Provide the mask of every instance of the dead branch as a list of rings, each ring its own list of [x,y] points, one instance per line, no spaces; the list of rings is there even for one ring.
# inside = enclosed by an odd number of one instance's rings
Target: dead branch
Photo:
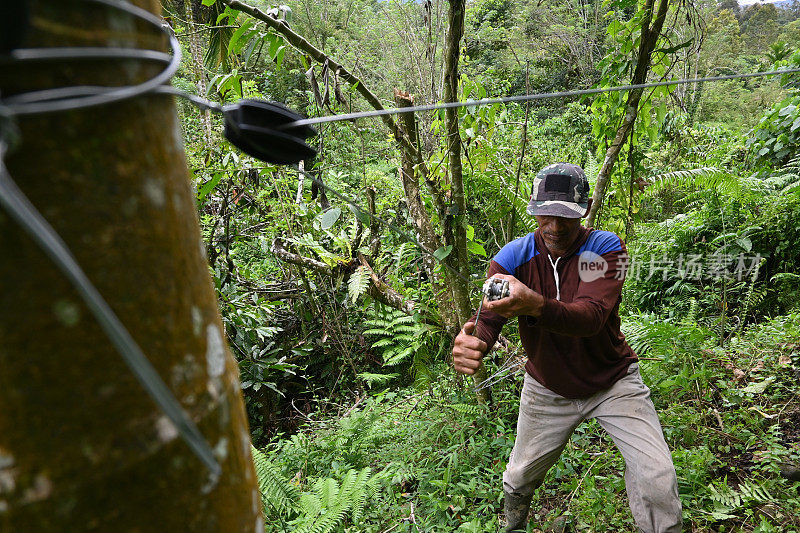
[[[279,237],[272,242],[272,251],[277,257],[283,261],[318,272],[329,274],[333,271],[328,265],[320,261],[291,252],[287,250],[283,239]]]
[[[368,290],[372,297],[391,307],[410,315],[414,315],[415,307],[413,302],[407,300],[401,295],[378,277],[364,256],[359,253],[358,257],[362,266],[364,266],[370,276],[371,284]]]

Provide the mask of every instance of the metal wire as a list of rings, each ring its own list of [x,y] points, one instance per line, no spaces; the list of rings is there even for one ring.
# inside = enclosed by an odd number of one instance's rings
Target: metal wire
[[[710,82],[777,75],[800,72],[800,68],[793,68],[768,71],[735,74],[700,78],[672,80],[639,84],[624,85],[604,88],[594,88],[578,90],[529,94],[488,99],[472,100],[461,102],[449,102],[408,107],[368,111],[304,119],[283,125],[277,129],[285,130],[301,126],[366,118],[424,111],[432,111],[442,109],[491,105],[499,103],[511,103],[553,98],[562,98],[611,92],[615,92],[703,82]]]
[[[104,105],[129,99],[152,92],[169,81],[177,71],[181,61],[181,49],[176,37],[164,29],[161,19],[147,11],[123,1],[113,0],[83,0],[87,2],[100,4],[123,11],[151,24],[168,37],[172,55],[146,50],[110,48],[105,52],[100,49],[92,47],[80,48],[81,47],[68,48],[60,52],[55,49],[29,49],[15,50],[10,53],[10,61],[94,60],[99,59],[137,59],[149,61],[163,61],[170,56],[169,62],[159,74],[139,84],[115,88],[103,87],[68,87],[28,93],[13,96],[3,99],[3,104],[12,115],[19,116],[68,111]]]
[[[473,386],[472,390],[476,392],[490,387],[496,383],[514,375],[520,372],[524,369],[524,364],[520,364],[517,360],[517,355],[516,352],[509,355],[507,359],[501,365],[496,372],[489,376],[481,382]]]

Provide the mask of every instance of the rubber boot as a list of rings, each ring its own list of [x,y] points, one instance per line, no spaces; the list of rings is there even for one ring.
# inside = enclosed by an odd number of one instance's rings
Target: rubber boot
[[[528,514],[533,494],[525,494],[513,492],[504,492],[504,506],[506,521],[505,533],[512,533],[525,532],[528,521]]]

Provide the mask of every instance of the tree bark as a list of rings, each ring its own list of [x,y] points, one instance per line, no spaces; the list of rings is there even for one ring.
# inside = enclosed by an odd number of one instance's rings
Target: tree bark
[[[209,274],[172,98],[161,95],[147,95],[98,108],[19,118],[20,143],[6,161],[11,176],[59,234],[212,447],[223,473],[215,482],[129,370],[74,289],[31,240],[0,210],[0,394],[0,531],[263,531],[260,499],[251,458],[248,425],[238,381],[238,367],[228,350]],[[164,36],[137,28],[128,16],[91,3],[52,2],[31,3],[33,23],[24,47],[123,46],[164,49]],[[88,61],[4,66],[0,90],[4,96],[66,85],[112,85],[141,83],[162,67],[133,61]],[[156,12],[159,6],[155,0],[139,0],[134,3]]]
[[[441,245],[441,243],[430,221],[421,198],[417,170],[417,162],[409,152],[401,150],[401,164],[400,175],[410,214],[421,241],[427,249],[436,251]],[[405,113],[400,115],[405,135],[414,142],[418,137],[413,113]],[[413,107],[413,97],[407,93],[395,89],[395,100],[397,107]],[[428,254],[423,254],[423,262],[430,280],[435,280],[435,274],[436,260]]]
[[[273,254],[281,260],[308,269],[323,273],[330,273],[332,270],[330,266],[323,262],[288,251],[285,246],[283,239],[277,238],[273,241],[272,248]]]
[[[413,315],[415,311],[415,306],[413,302],[407,300],[400,294],[379,278],[363,255],[359,253],[359,260],[361,265],[365,267],[370,277],[372,283],[368,290],[371,296],[391,307],[400,310],[409,315]]]
[[[605,191],[615,163],[624,144],[633,128],[638,113],[638,109],[644,89],[634,89],[629,92],[622,123],[618,129],[612,142],[607,151],[596,181],[592,204],[587,218],[586,225],[592,228],[603,202]],[[645,84],[650,66],[651,56],[663,27],[669,4],[669,0],[660,0],[657,12],[654,19],[653,14],[654,0],[646,0],[644,8],[645,14],[642,24],[638,58],[631,84]]]
[[[448,285],[451,289],[457,315],[458,329],[471,316],[472,310],[469,295],[469,273],[465,223],[466,203],[463,182],[463,171],[461,157],[461,141],[459,129],[458,109],[448,107],[445,114],[449,170],[451,181],[452,202],[448,216],[444,221],[445,227],[445,243],[453,246],[451,253],[445,260],[464,279],[459,279],[451,272],[446,271],[445,276],[450,278]],[[460,53],[460,41],[463,35],[464,26],[465,0],[449,0],[450,7],[448,15],[449,27],[446,44],[444,98],[445,102],[454,102],[458,100],[458,65]]]
[[[463,170],[461,158],[461,141],[459,128],[458,109],[448,107],[445,113],[448,159],[451,182],[452,201],[450,215],[444,220],[445,230],[445,243],[453,246],[451,253],[445,260],[458,274],[446,269],[444,271],[453,299],[456,316],[456,323],[450,333],[456,335],[461,327],[472,315],[472,307],[470,299],[469,270],[466,233],[466,201],[463,183]],[[458,66],[460,55],[460,44],[464,29],[465,0],[449,0],[448,22],[449,26],[445,54],[444,102],[454,102],[458,100]],[[481,365],[473,375],[473,381],[476,385],[485,381],[487,374],[485,366]],[[490,389],[484,388],[477,392],[478,400],[484,402],[489,400]]]

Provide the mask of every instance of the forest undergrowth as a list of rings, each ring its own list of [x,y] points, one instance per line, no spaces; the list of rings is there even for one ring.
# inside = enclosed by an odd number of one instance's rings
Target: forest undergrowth
[[[285,439],[276,439],[256,461],[267,465],[274,475],[260,478],[270,531],[498,531],[502,513],[502,473],[513,444],[521,373],[495,384],[490,406],[476,405],[470,391],[454,379],[452,372],[442,372],[444,378],[423,389],[411,388],[367,394],[339,407],[323,403],[298,432]],[[786,532],[800,530],[800,482],[781,477],[790,465],[800,463],[800,399],[796,391],[800,372],[800,313],[791,313],[751,326],[720,348],[712,331],[684,321],[665,320],[652,315],[628,316],[624,328],[642,358],[640,365],[643,379],[650,388],[676,466],[686,531],[731,531]],[[578,427],[557,464],[550,470],[532,505],[532,523],[544,530],[561,516],[574,531],[635,531],[625,493],[624,464],[617,449],[595,421],[588,421]],[[355,475],[373,481],[373,485],[350,486]],[[503,353],[495,353],[492,361],[503,361]]]
[[[800,310],[800,78],[788,75],[662,87],[634,98],[637,112],[628,123],[630,93],[608,92],[584,98],[555,98],[517,105],[485,105],[391,119],[319,123],[315,158],[303,162],[305,173],[246,157],[210,133],[222,124],[182,103],[181,113],[204,240],[228,341],[239,365],[268,532],[494,532],[502,529],[502,473],[513,445],[522,374],[493,382],[489,403],[481,403],[467,378],[457,377],[449,363],[453,335],[474,309],[489,259],[508,242],[536,228],[526,209],[534,176],[544,166],[561,160],[581,164],[596,192],[601,175],[608,179],[592,227],[620,234],[640,269],[626,278],[620,310],[625,335],[638,356],[676,465],[686,531],[800,532]],[[599,2],[476,0],[470,2],[349,0],[335,3],[288,0],[285,4],[204,0],[165,2],[188,55],[175,84],[227,104],[249,97],[279,101],[309,117],[396,106],[626,85],[638,75],[653,81],[800,67],[800,4],[743,6],[731,1],[665,3],[666,25],[648,31],[654,1],[610,0]],[[530,530],[636,531],[626,500],[623,459],[597,422],[581,424],[533,501]],[[486,362],[490,376],[521,348],[515,326],[505,327],[506,342]],[[451,46],[448,9],[463,6],[463,49]],[[656,35],[651,54],[640,55],[643,42]]]

